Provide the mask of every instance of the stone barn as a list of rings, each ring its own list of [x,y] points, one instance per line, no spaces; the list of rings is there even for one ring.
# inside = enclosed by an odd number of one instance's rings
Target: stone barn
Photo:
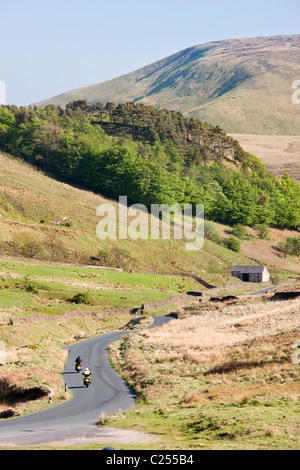
[[[238,278],[244,282],[266,282],[270,280],[270,275],[266,267],[264,266],[233,266],[232,271],[232,276]]]

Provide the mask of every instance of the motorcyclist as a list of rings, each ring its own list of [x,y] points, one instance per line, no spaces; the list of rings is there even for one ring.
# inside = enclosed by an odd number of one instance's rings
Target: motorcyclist
[[[90,378],[91,374],[90,370],[87,368],[86,368],[83,373],[82,375],[84,376],[84,381],[86,378]]]
[[[75,370],[77,370],[77,369],[78,364],[81,368],[82,364],[83,360],[82,360],[81,356],[78,356],[75,361]]]

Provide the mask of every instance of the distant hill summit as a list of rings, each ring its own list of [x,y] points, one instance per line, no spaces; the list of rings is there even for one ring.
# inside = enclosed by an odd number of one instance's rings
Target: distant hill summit
[[[73,90],[35,104],[42,107],[52,103],[62,106],[76,99],[85,99],[91,102],[123,102],[134,101],[174,110],[181,111],[185,117],[196,117],[220,126],[230,133],[261,134],[300,135],[300,122],[299,115],[300,107],[292,103],[292,83],[296,80],[300,80],[300,34],[290,36],[280,36],[223,40],[191,47],[133,72],[105,82]]]

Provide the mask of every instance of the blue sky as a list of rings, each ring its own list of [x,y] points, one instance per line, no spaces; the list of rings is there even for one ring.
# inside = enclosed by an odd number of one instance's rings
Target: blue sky
[[[300,0],[254,0],[246,2],[239,0],[145,0],[82,0],[0,0],[0,37],[1,43],[0,79],[6,83],[6,104],[26,105],[55,95],[74,88],[104,81],[135,70],[188,47],[212,41],[231,38],[265,36],[300,33],[299,20]]]

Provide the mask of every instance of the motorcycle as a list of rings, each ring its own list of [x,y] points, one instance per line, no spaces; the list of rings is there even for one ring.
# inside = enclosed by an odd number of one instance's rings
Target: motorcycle
[[[82,369],[82,368],[81,364],[77,364],[75,368],[75,369],[77,372],[78,374]]]
[[[84,385],[88,388],[91,383],[90,381],[90,377],[84,377],[84,382],[83,380]]]

